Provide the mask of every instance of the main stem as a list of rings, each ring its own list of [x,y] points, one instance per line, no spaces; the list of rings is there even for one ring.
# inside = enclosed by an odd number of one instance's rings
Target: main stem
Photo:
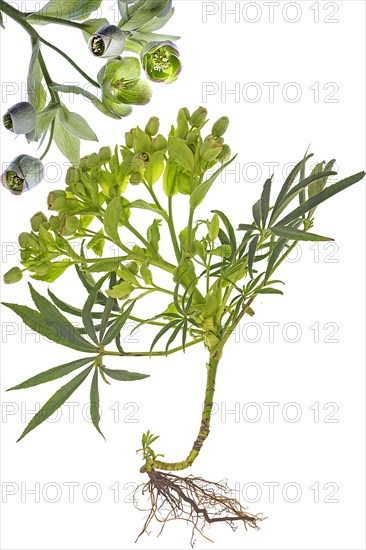
[[[196,439],[186,459],[180,462],[171,463],[155,460],[153,466],[156,469],[168,471],[177,471],[185,469],[191,466],[199,454],[204,442],[209,435],[214,393],[218,365],[222,354],[222,346],[218,346],[214,351],[210,352],[209,360],[206,366],[207,368],[207,377],[204,404],[199,431]]]

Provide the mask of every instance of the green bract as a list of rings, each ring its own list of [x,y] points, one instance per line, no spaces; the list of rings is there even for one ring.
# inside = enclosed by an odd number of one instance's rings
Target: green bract
[[[144,47],[141,53],[141,63],[149,79],[156,82],[163,82],[170,83],[175,81],[178,77],[181,70],[181,63],[179,57],[179,52],[176,46],[172,42],[167,40],[168,41],[156,41],[147,43]]]

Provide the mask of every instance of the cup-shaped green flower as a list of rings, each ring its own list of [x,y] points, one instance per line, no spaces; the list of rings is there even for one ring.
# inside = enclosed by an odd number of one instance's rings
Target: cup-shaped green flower
[[[102,27],[92,34],[88,42],[89,49],[94,56],[105,58],[114,58],[120,55],[124,51],[126,40],[124,33],[120,28],[114,25],[108,25]]]
[[[3,117],[3,123],[6,129],[10,130],[16,134],[28,134],[34,131],[36,126],[37,118],[37,114],[36,110],[33,105],[28,102],[20,102],[9,108],[7,112]]]
[[[38,159],[27,155],[20,155],[13,160],[4,172],[1,177],[2,184],[15,195],[19,195],[33,188],[44,179],[44,170],[42,162]]]
[[[161,82],[170,83],[176,81],[181,70],[181,63],[179,57],[180,55],[176,45],[170,41],[166,40],[167,41],[154,41],[146,44],[141,53],[141,63],[149,79],[156,82]]]
[[[101,86],[103,94],[103,102],[113,111],[122,116],[128,115],[131,111],[130,105],[145,105],[151,100],[151,90],[149,84],[140,77],[141,69],[138,59],[131,57],[125,57],[121,59],[113,59],[108,61],[102,68],[98,74],[98,81]]]

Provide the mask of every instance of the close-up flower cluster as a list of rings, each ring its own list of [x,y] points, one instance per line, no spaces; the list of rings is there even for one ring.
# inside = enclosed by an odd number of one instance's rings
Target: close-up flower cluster
[[[118,24],[111,24],[106,18],[89,18],[102,4],[102,0],[87,3],[76,0],[58,2],[50,1],[37,12],[22,12],[10,4],[0,0],[0,11],[20,25],[30,37],[32,48],[27,83],[28,101],[21,101],[9,107],[3,118],[4,127],[15,134],[24,135],[29,143],[38,142],[41,146],[46,140],[46,147],[39,159],[34,159],[30,171],[31,157],[27,155],[27,171],[22,170],[20,160],[26,155],[21,155],[13,160],[9,169],[2,177],[2,183],[13,194],[18,195],[32,188],[42,180],[43,171],[38,162],[43,160],[54,142],[69,161],[76,165],[80,157],[80,140],[97,141],[97,137],[87,121],[80,114],[70,111],[61,99],[61,94],[83,96],[96,108],[109,118],[120,119],[130,114],[134,105],[146,105],[150,100],[153,92],[150,83],[172,83],[178,78],[181,68],[179,52],[174,42],[180,37],[156,34],[173,16],[172,0],[138,0],[118,3],[120,19]],[[40,25],[67,26],[82,32],[91,55],[106,60],[105,65],[97,71],[96,79],[85,71],[62,49],[43,38],[38,29]],[[54,72],[47,64],[46,49],[53,50],[69,63],[86,82],[96,89],[95,94],[85,87],[65,84],[62,77],[55,79]],[[30,172],[37,172],[37,177],[29,176]]]

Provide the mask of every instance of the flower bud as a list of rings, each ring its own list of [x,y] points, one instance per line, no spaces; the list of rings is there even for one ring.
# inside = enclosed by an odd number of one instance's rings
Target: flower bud
[[[99,157],[100,161],[102,164],[106,164],[111,158],[112,154],[112,152],[110,147],[102,147],[99,152]]]
[[[7,112],[3,117],[3,121],[5,128],[17,134],[27,134],[33,132],[36,126],[37,118],[37,114],[36,110],[33,105],[28,102],[20,102],[15,105],[9,108]]]
[[[18,282],[22,279],[23,275],[22,271],[19,267],[15,267],[11,269],[5,274],[4,275],[3,279],[5,284],[13,284]]]
[[[40,160],[28,155],[20,155],[12,161],[1,177],[2,184],[15,195],[19,195],[31,189],[41,182],[44,176],[44,170],[42,162]]]
[[[220,118],[220,119],[216,121],[212,128],[212,132],[213,136],[218,137],[220,137],[224,135],[228,127],[229,123],[229,117],[225,116]]]
[[[181,108],[178,113],[177,118],[177,122],[178,126],[180,124],[182,120],[187,121],[190,119],[190,114],[188,109],[186,108]]]
[[[89,48],[93,55],[104,58],[114,58],[119,56],[124,51],[126,39],[124,34],[120,28],[114,25],[108,25],[102,27],[90,37],[88,44]]]
[[[129,181],[133,185],[137,185],[142,182],[142,177],[140,173],[139,172],[135,172],[137,173],[132,174]]]
[[[131,149],[133,148],[134,140],[134,133],[131,131],[125,133],[125,138],[126,146]]]
[[[37,212],[31,219],[30,221],[32,230],[36,232],[38,232],[41,224],[48,221],[46,216],[41,212]]]
[[[197,128],[202,128],[207,118],[207,113],[208,115],[207,109],[202,107],[200,107],[191,115],[190,120],[192,127]]]
[[[65,191],[61,190],[56,190],[58,191],[53,191],[49,193],[47,201],[48,207],[49,210],[60,211],[64,209],[66,205],[66,195]]]
[[[19,235],[18,240],[20,247],[24,249],[29,248],[35,248],[35,249],[39,248],[39,243],[36,237],[30,233],[24,232],[23,232]]]
[[[72,186],[79,182],[80,180],[80,172],[78,168],[72,166],[68,168],[68,169],[65,180],[66,184]]]
[[[61,227],[61,222],[59,217],[57,216],[51,216],[49,219],[50,228],[55,232],[57,233],[60,231]]]
[[[223,163],[229,160],[231,156],[231,149],[228,144],[224,144],[222,148],[221,152],[217,158],[218,161]]]
[[[152,152],[162,151],[167,149],[168,147],[168,143],[164,136],[160,134],[159,134],[152,140],[151,144],[151,148]]]
[[[146,44],[141,53],[141,63],[149,79],[156,82],[163,82],[170,83],[176,81],[181,70],[181,64],[179,58],[180,54],[175,44],[168,40],[165,41],[154,41]]]
[[[100,167],[100,160],[98,154],[96,153],[92,153],[92,154],[87,157],[86,156],[85,163],[86,161],[85,167],[86,165],[87,170],[93,170]]]
[[[79,219],[74,215],[70,216],[67,216],[65,223],[65,226],[69,234],[73,234],[79,227]]]
[[[145,129],[146,134],[147,134],[151,137],[155,136],[158,133],[160,125],[159,120],[157,117],[151,117],[146,126]]]
[[[216,159],[220,154],[222,150],[222,148],[221,143],[217,140],[215,140],[211,135],[211,138],[207,139],[202,146],[201,153],[202,159],[207,162],[210,162]]]

